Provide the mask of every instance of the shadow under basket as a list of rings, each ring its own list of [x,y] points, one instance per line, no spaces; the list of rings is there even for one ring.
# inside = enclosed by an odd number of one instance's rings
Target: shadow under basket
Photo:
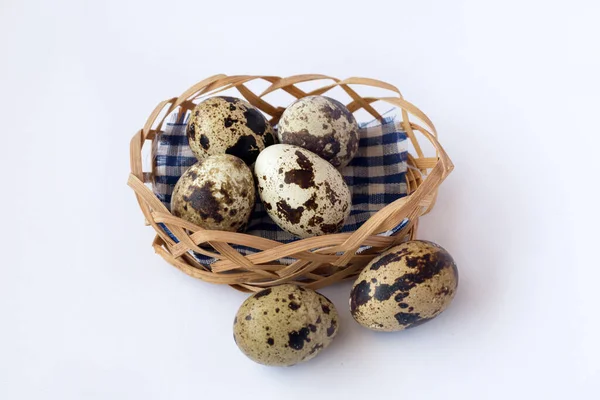
[[[342,80],[322,75],[301,75],[284,78],[269,76],[236,76],[216,75],[200,82],[188,89],[180,96],[163,101],[152,112],[143,128],[133,136],[130,147],[131,171],[128,183],[135,193],[146,222],[153,227],[156,233],[153,243],[154,250],[168,262],[188,275],[213,283],[230,285],[238,290],[253,292],[284,283],[295,283],[315,290],[344,279],[356,276],[367,263],[390,247],[407,240],[415,238],[419,217],[430,211],[434,205],[439,185],[453,169],[453,164],[438,141],[434,125],[425,114],[404,99],[396,87],[381,81],[365,78],[351,78]],[[362,109],[374,118],[383,121],[383,117],[374,107],[374,103],[382,102],[399,109],[400,124],[412,146],[407,158],[408,167],[406,174],[407,195],[383,207],[353,232],[340,233],[301,239],[286,243],[242,233],[207,230],[172,215],[147,185],[153,182],[153,171],[143,172],[142,149],[148,140],[154,147],[167,117],[175,112],[184,115],[205,98],[226,90],[235,89],[251,104],[268,116],[271,124],[276,125],[285,107],[272,105],[263,98],[270,93],[281,90],[296,98],[317,95],[336,97],[327,92],[340,87],[351,100],[346,106],[353,114]],[[363,97],[355,90],[355,86],[363,86],[391,91],[391,97]],[[257,80],[267,81],[269,87],[258,95],[248,88],[247,83]],[[298,83],[326,80],[326,85],[307,92],[299,88]],[[429,142],[435,151],[435,157],[425,157],[421,144],[425,141]],[[194,253],[216,259],[210,266],[200,263]],[[257,250],[252,254],[243,254],[235,248],[251,248]],[[377,234],[392,230],[398,226],[402,227],[388,237]],[[422,125],[411,122],[410,116],[419,120]]]

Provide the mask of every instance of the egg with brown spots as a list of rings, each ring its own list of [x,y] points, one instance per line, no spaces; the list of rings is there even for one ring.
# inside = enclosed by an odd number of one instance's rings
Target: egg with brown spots
[[[337,168],[341,168],[347,165],[358,151],[359,137],[359,129],[356,119],[343,104],[336,100],[325,96],[307,96],[296,101],[284,111],[278,125],[278,138],[281,143],[300,146],[313,152],[329,162]]]
[[[428,321],[437,316],[449,306],[456,292],[458,281],[458,272],[454,260],[446,250],[432,242],[415,240],[403,243],[392,248],[370,262],[358,277],[352,289],[350,299],[350,309],[355,320],[365,327],[379,331],[397,331],[416,326]]]
[[[187,125],[187,132],[190,148],[199,160],[215,154],[230,154],[241,158],[246,164],[251,165],[256,159],[259,153],[266,147],[275,143],[275,137],[273,129],[261,112],[246,101],[237,98],[224,96],[211,97],[195,106]]]
[[[277,144],[265,149],[259,156],[255,164],[255,174],[257,178],[259,195],[269,215],[277,225],[286,231],[303,238],[319,235],[336,233],[342,228],[351,210],[351,194],[341,174],[330,164],[310,151],[293,145]]]
[[[175,186],[171,200],[171,211],[173,215],[179,217],[206,229],[230,231],[241,231],[245,230],[255,204],[255,195],[254,180],[250,169],[240,158],[230,155],[223,154],[211,156],[205,159],[200,160],[189,168],[181,177]]]
[[[250,296],[240,307],[234,320],[234,339],[237,345],[244,354],[257,363],[274,366],[289,366],[302,362],[310,360],[331,343],[338,330],[338,314],[333,304],[324,296],[312,290],[290,284],[285,284],[263,290]]]

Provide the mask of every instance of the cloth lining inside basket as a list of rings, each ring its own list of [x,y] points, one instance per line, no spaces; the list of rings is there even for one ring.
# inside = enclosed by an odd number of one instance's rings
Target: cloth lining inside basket
[[[383,121],[376,120],[360,124],[360,140],[358,153],[347,167],[340,170],[352,194],[352,208],[351,213],[341,232],[352,232],[359,228],[368,218],[386,205],[407,195],[406,179],[407,161],[407,136],[394,117],[384,117]],[[171,194],[178,179],[187,169],[197,161],[189,146],[186,131],[187,115],[180,117],[175,113],[168,118],[164,131],[160,133],[152,152],[155,174],[153,186],[154,193],[169,210],[170,208]],[[258,196],[254,212],[246,233],[285,243],[299,239],[277,226],[268,215]],[[208,266],[214,262],[213,258],[195,253],[191,253],[202,264]],[[392,236],[409,222],[405,220],[387,232],[378,233],[383,236]],[[233,245],[242,255],[255,254],[259,250],[238,245]],[[165,226],[161,224],[164,230],[175,242],[179,241]],[[284,264],[292,263],[294,259],[281,259]],[[365,251],[370,246],[362,246],[358,252]]]

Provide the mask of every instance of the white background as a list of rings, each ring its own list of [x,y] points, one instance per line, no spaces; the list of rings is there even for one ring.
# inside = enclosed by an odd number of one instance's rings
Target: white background
[[[376,398],[512,399],[600,398],[600,360],[598,224],[598,144],[600,7],[596,1],[337,1],[134,1],[112,0],[103,2],[2,0],[0,4],[0,104],[2,112],[1,151],[0,399],[139,399],[280,398],[293,399]],[[456,168],[441,189],[437,208],[421,221],[419,237],[439,242],[455,256],[462,279],[453,305],[436,320],[404,333],[381,334],[365,330],[353,322],[346,305],[351,281],[321,290],[335,302],[342,317],[339,337],[316,360],[291,368],[269,368],[253,364],[238,351],[232,339],[232,318],[246,296],[225,286],[212,286],[184,275],[155,255],[151,249],[152,229],[145,226],[132,191],[125,184],[129,170],[128,141],[159,101],[177,95],[197,81],[216,73],[289,75],[316,72],[338,77],[365,76],[391,82],[431,117]]]

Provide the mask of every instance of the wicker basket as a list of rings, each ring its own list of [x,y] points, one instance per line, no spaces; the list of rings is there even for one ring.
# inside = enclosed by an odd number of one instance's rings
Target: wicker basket
[[[227,284],[239,290],[251,292],[283,283],[294,283],[317,289],[356,275],[373,258],[388,248],[408,238],[414,238],[417,230],[418,217],[430,211],[435,202],[438,186],[453,169],[453,164],[437,140],[437,134],[432,123],[424,113],[404,99],[397,88],[384,82],[365,78],[352,78],[341,80],[321,75],[302,75],[285,78],[269,76],[236,76],[216,75],[200,82],[188,89],[180,96],[163,101],[152,112],[143,128],[133,136],[130,147],[131,169],[128,184],[134,191],[147,223],[153,227],[156,233],[153,246],[156,252],[172,265],[189,275],[215,284]],[[285,108],[270,105],[262,97],[276,90],[282,90],[297,98],[323,94],[337,86],[344,90],[353,100],[346,106],[352,112],[363,109],[375,118],[383,118],[371,105],[377,101],[384,101],[400,109],[403,127],[414,148],[414,154],[409,154],[407,175],[408,195],[389,204],[376,213],[355,232],[313,237],[284,244],[248,234],[206,230],[172,215],[146,184],[152,182],[153,172],[144,172],[142,165],[142,148],[146,141],[155,141],[166,117],[174,111],[184,112],[192,110],[200,97],[234,88],[250,103],[271,117],[270,122],[275,125]],[[350,85],[365,85],[394,92],[395,97],[361,97]],[[258,96],[244,84],[257,79],[262,79],[270,83],[268,89]],[[295,86],[301,82],[325,80],[331,83],[308,93]],[[217,258],[210,269],[201,264],[190,254],[190,250]],[[436,157],[425,157],[418,139],[428,140],[436,150]],[[409,223],[394,236],[385,237],[375,235],[399,225],[406,217]],[[255,254],[244,256],[235,250],[230,244],[246,246],[261,250]],[[180,240],[177,244],[158,224],[163,224]],[[297,260],[287,266],[279,262],[283,257]],[[409,115],[418,118],[426,127],[410,122]],[[362,245],[371,246],[369,250],[356,254]],[[207,244],[213,249],[207,251]]]

